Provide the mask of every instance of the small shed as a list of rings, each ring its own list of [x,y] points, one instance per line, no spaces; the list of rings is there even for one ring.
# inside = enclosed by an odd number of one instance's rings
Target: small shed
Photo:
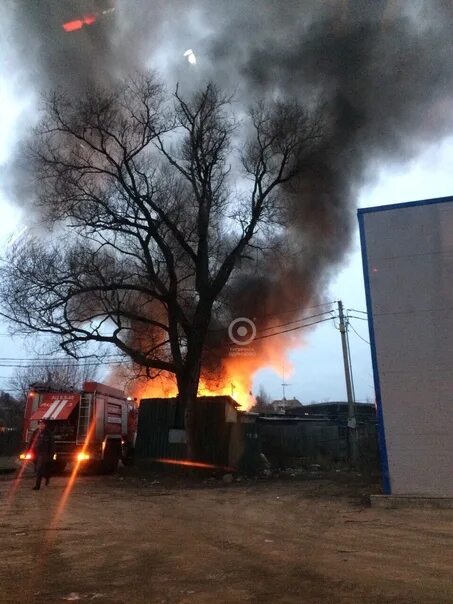
[[[153,398],[141,400],[139,409],[136,448],[137,457],[146,459],[187,460],[186,431],[176,424],[177,398]],[[196,461],[224,467],[229,467],[231,427],[237,423],[238,414],[237,410],[239,405],[229,396],[206,396],[197,398],[194,420],[197,426],[197,448],[200,457]]]

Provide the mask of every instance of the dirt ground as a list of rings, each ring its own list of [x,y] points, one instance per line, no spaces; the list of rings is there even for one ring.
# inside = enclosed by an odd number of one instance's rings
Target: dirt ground
[[[244,602],[265,603],[412,602],[434,603],[453,602],[453,510],[385,510],[368,507],[365,496],[379,488],[349,474],[309,475],[283,479],[244,480],[227,485],[221,481],[149,474],[125,468],[111,477],[83,476],[78,479],[63,511],[60,506],[69,475],[55,477],[49,487],[32,492],[33,477],[28,475],[18,485],[10,478],[0,477],[1,512],[0,601],[18,604],[81,601],[108,603],[214,604]]]

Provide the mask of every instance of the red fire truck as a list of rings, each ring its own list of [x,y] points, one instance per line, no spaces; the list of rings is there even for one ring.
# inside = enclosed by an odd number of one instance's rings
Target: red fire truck
[[[39,419],[48,421],[53,432],[55,440],[54,464],[57,469],[63,470],[68,462],[80,462],[105,472],[111,472],[115,470],[120,459],[127,466],[133,462],[138,412],[135,402],[126,398],[122,391],[97,382],[85,382],[81,392],[71,392],[51,391],[37,385],[28,393],[25,411],[23,437],[26,449],[20,456],[21,460],[32,460],[33,453],[30,447]]]

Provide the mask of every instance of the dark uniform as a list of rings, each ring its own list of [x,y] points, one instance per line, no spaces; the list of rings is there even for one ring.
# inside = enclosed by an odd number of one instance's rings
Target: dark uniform
[[[43,430],[37,432],[32,447],[35,458],[36,482],[34,490],[39,490],[41,485],[42,478],[45,478],[46,485],[48,485],[51,475],[51,471],[52,461],[55,450],[53,433],[47,425],[46,425]]]

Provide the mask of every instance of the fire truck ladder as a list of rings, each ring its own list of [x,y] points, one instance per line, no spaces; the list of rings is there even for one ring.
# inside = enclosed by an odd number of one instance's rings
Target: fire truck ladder
[[[92,393],[85,393],[81,395],[79,416],[78,420],[77,435],[77,443],[83,443],[85,439],[89,429],[90,420],[91,416]]]

